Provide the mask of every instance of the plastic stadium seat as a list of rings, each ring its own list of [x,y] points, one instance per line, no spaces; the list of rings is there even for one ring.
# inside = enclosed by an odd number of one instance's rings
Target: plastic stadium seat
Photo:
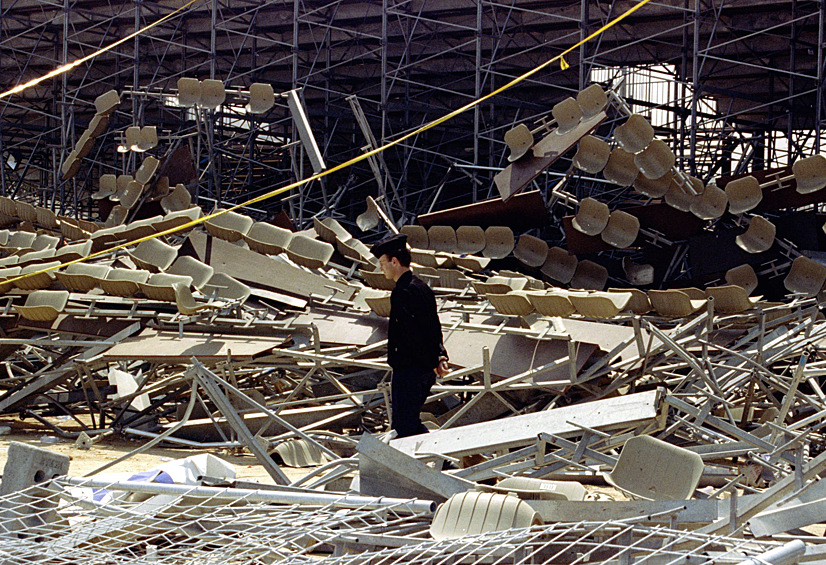
[[[633,295],[629,292],[595,292],[591,293],[572,293],[569,297],[571,302],[576,309],[578,313],[586,317],[601,319],[610,319],[616,316],[621,312],[628,308]]]
[[[382,317],[389,317],[391,308],[390,297],[390,292],[386,292],[385,295],[365,298],[366,303],[375,314]]]
[[[232,302],[243,303],[247,300],[251,293],[250,287],[227,274],[221,273],[214,273],[207,283],[200,289],[204,295]]]
[[[174,247],[163,242],[160,239],[154,238],[140,242],[133,251],[127,251],[128,256],[133,260],[138,267],[151,272],[156,272],[163,271],[170,267],[177,256],[178,250]]]
[[[729,203],[729,212],[734,215],[738,215],[751,210],[757,206],[762,200],[762,190],[756,178],[752,176],[748,176],[731,181],[726,184],[725,189]]]
[[[502,478],[495,486],[478,485],[477,490],[487,491],[492,490],[505,494],[514,494],[522,500],[556,500],[579,501],[585,500],[588,492],[578,481],[556,481],[519,476]]]
[[[553,247],[548,250],[546,259],[541,268],[541,272],[550,278],[563,284],[568,284],[573,277],[578,263],[577,257],[561,247]]]
[[[540,267],[545,263],[549,249],[547,243],[543,240],[527,234],[523,234],[519,238],[513,252],[514,256],[521,262],[531,267]]]
[[[608,163],[611,153],[609,144],[603,140],[590,135],[586,135],[581,139],[576,153],[573,159],[573,163],[575,167],[588,173],[595,174],[601,172]]]
[[[198,106],[205,109],[214,110],[224,102],[226,98],[226,91],[222,81],[214,79],[206,79],[201,81],[200,90],[200,96],[198,100]]]
[[[285,251],[290,259],[299,265],[312,269],[324,267],[329,261],[335,249],[331,244],[311,238],[301,234],[295,234],[291,239]]]
[[[692,194],[681,187],[676,177],[673,177],[669,188],[664,197],[666,204],[678,210],[685,212],[689,212],[692,206],[701,197],[698,195],[704,191],[705,187],[700,179],[693,177],[688,177],[697,194]]]
[[[74,148],[77,153],[77,158],[82,159],[88,156],[93,149],[95,138],[91,136],[90,132],[87,130],[81,134],[76,143]]]
[[[289,242],[292,237],[292,232],[286,229],[264,222],[255,222],[250,229],[248,233],[243,236],[244,241],[249,245],[250,249],[259,253],[275,255],[284,251],[289,244]]]
[[[648,296],[652,306],[656,312],[660,315],[668,317],[685,317],[691,315],[705,307],[707,301],[705,299],[701,300],[692,300],[687,293],[679,290],[649,290]]]
[[[169,274],[173,274],[187,276],[192,279],[192,285],[198,289],[202,288],[214,274],[214,268],[208,264],[204,263],[193,257],[189,256],[179,256],[174,262],[166,271]]]
[[[456,252],[457,248],[457,236],[454,228],[450,226],[439,226],[435,225],[428,228],[428,235],[429,249],[436,251],[440,251],[452,253]]]
[[[99,189],[97,192],[92,194],[92,198],[97,200],[99,199],[108,198],[117,192],[117,176],[113,174],[105,174],[100,176],[99,181]]]
[[[192,107],[197,105],[201,96],[201,83],[198,79],[186,77],[178,78],[177,84],[178,92],[178,104],[183,107]]]
[[[333,244],[338,240],[346,240],[351,238],[352,236],[338,221],[333,218],[329,217],[321,219],[313,216],[313,222],[314,228],[320,240]]]
[[[756,289],[759,283],[757,276],[752,266],[748,264],[744,264],[728,270],[725,274],[725,279],[728,284],[741,286],[750,294]]]
[[[158,159],[152,156],[147,156],[143,161],[135,173],[134,180],[143,185],[148,185],[159,168],[160,162]]]
[[[826,157],[818,154],[813,156],[797,160],[793,163],[792,168],[796,183],[796,191],[802,194],[806,194],[823,189],[826,185]]]
[[[566,291],[530,291],[526,293],[528,299],[538,313],[544,316],[557,317],[568,317],[577,312],[570,299],[570,293]]]
[[[595,236],[600,234],[607,226],[610,216],[610,210],[606,204],[593,198],[588,197],[581,200],[578,212],[571,222],[575,229],[587,235]]]
[[[220,214],[205,221],[204,225],[207,231],[214,237],[231,242],[235,242],[242,239],[244,235],[248,233],[254,223],[253,219],[248,216],[231,211],[227,211]],[[220,209],[215,212],[222,212]]]
[[[634,156],[634,162],[641,173],[648,179],[656,179],[660,178],[672,169],[676,161],[676,156],[669,146],[663,140],[655,139],[642,151]]]
[[[605,179],[620,186],[629,186],[633,184],[639,175],[639,171],[635,163],[634,154],[628,152],[617,146],[611,153],[608,161],[602,172]]]
[[[632,245],[637,238],[640,228],[640,222],[636,216],[620,210],[616,210],[610,213],[609,219],[605,228],[600,234],[601,239],[613,247],[622,248],[626,248]]]
[[[760,216],[753,216],[750,221],[749,226],[745,233],[736,236],[735,240],[738,247],[749,253],[759,253],[769,250],[773,244],[776,234],[776,228],[773,223]]]
[[[430,535],[437,540],[456,538],[493,531],[502,531],[517,528],[525,528],[543,524],[540,516],[528,503],[516,497],[495,493],[469,491],[453,495],[437,508],[430,527]]]
[[[36,209],[33,205],[27,202],[21,201],[15,201],[16,209],[16,213],[17,217],[27,222],[36,223],[37,219]]]
[[[65,308],[69,297],[69,292],[58,290],[54,291],[44,290],[38,290],[29,294],[23,306],[14,306],[15,310],[24,318],[29,320],[45,322],[54,321]]]
[[[654,267],[649,264],[635,264],[630,257],[627,256],[622,258],[622,266],[625,276],[629,283],[639,286],[643,286],[652,284],[654,279]]]
[[[578,93],[576,99],[580,107],[584,119],[588,119],[596,115],[607,107],[608,102],[608,98],[605,92],[599,84],[592,84]]]
[[[475,254],[481,252],[485,247],[486,243],[484,230],[479,226],[466,225],[468,226],[461,226],[456,229],[457,245],[457,253],[464,254]]]
[[[130,181],[125,191],[121,195],[119,201],[121,206],[127,210],[131,210],[143,195],[145,187],[146,186],[136,181]]]
[[[736,314],[751,309],[760,299],[760,297],[750,298],[747,291],[742,287],[735,285],[725,285],[723,286],[706,288],[706,295],[714,299],[713,303],[715,311],[726,314]]]
[[[63,286],[69,290],[79,292],[88,292],[97,286],[99,280],[104,279],[112,268],[107,265],[80,263],[74,263],[55,273],[57,279]]]
[[[570,283],[571,289],[603,290],[608,279],[608,272],[606,268],[598,264],[588,260],[583,260],[578,263],[575,273]]]
[[[524,291],[513,291],[503,294],[486,294],[487,299],[498,313],[505,315],[522,316],[526,316],[534,311],[534,307],[529,300]]]
[[[254,114],[260,114],[264,113],[274,106],[275,100],[275,96],[273,88],[271,84],[263,83],[252,83],[249,88],[250,100],[246,107],[247,112]]]
[[[644,314],[649,312],[653,309],[648,296],[643,290],[635,288],[609,288],[608,292],[616,292],[631,293],[631,298],[625,308],[635,314]]]
[[[582,109],[574,98],[569,97],[553,106],[551,112],[557,123],[557,133],[562,134],[572,130],[578,125],[583,115]]]
[[[728,202],[728,197],[725,191],[717,187],[714,183],[708,184],[700,197],[694,200],[690,207],[691,213],[704,220],[711,220],[719,218],[725,213]]]
[[[657,179],[649,179],[642,175],[638,175],[633,184],[634,190],[639,193],[650,198],[659,198],[664,196],[668,191],[672,184],[673,176],[673,172],[669,171],[664,176]]]
[[[625,443],[614,469],[605,476],[607,482],[634,498],[646,500],[685,500],[691,498],[703,473],[704,465],[700,455],[675,445],[645,435],[631,438]]]
[[[356,225],[362,232],[366,232],[378,226],[381,218],[378,205],[374,199],[370,196],[367,196],[365,200],[366,204],[366,210],[357,216],[356,221]]]
[[[817,295],[822,289],[826,283],[826,266],[805,256],[799,256],[793,262],[790,270],[784,281],[784,286],[789,292],[803,294],[808,297]]]
[[[485,231],[485,236],[486,244],[483,253],[484,256],[492,259],[500,259],[505,257],[513,251],[515,244],[515,240],[513,232],[510,227],[502,226],[490,226]]]
[[[192,278],[187,276],[164,273],[152,273],[145,283],[138,283],[141,293],[149,299],[168,302],[175,302],[175,284],[181,284],[189,286],[192,284]]]
[[[420,225],[405,225],[400,228],[400,233],[408,236],[407,242],[409,247],[417,249],[428,249],[429,247],[428,234],[427,229]]]
[[[165,213],[187,209],[191,206],[191,194],[184,184],[177,184],[174,189],[160,200],[160,204]]]
[[[139,284],[147,281],[151,273],[145,270],[138,270],[118,268],[112,268],[106,275],[104,279],[99,279],[97,283],[106,293],[113,296],[130,297],[138,293],[140,289]]]
[[[110,90],[98,96],[94,101],[96,112],[97,115],[108,116],[114,112],[120,104],[120,99],[117,90]]]
[[[625,123],[617,127],[614,132],[614,136],[621,148],[630,153],[639,153],[647,148],[654,138],[654,129],[646,118],[638,114],[632,114]]]
[[[15,287],[13,283],[7,281],[16,277],[19,276],[22,270],[20,266],[7,266],[0,269],[0,294],[5,294]]]
[[[318,444],[310,442],[303,438],[296,438],[279,443],[272,452],[271,456],[277,455],[280,459],[280,463],[286,466],[298,468],[319,466],[326,463],[327,459],[324,453],[321,449]]]
[[[55,269],[62,264],[58,261],[43,263],[39,263],[23,267],[20,271],[19,275],[31,275],[19,280],[14,281],[13,285],[17,288],[24,290],[36,290],[47,289],[55,279]]]
[[[509,162],[514,162],[526,154],[530,149],[534,143],[534,139],[533,135],[529,129],[525,124],[519,124],[505,133],[504,140],[510,151],[510,153],[507,158]]]
[[[105,115],[99,114],[95,114],[90,121],[87,127],[87,129],[93,137],[98,137],[103,134],[106,130],[108,126],[109,121],[109,117]]]
[[[161,220],[153,224],[154,229],[158,232],[162,232],[179,227],[199,219],[202,215],[202,209],[197,206],[182,210],[172,211],[163,216]],[[195,226],[191,226],[187,229],[190,229]]]
[[[395,282],[390,279],[386,278],[384,274],[380,271],[372,271],[360,270],[359,272],[366,283],[371,287],[375,289],[386,290],[392,290],[395,286]]]
[[[219,310],[224,308],[228,305],[224,302],[210,301],[197,301],[194,296],[189,286],[184,284],[173,284],[175,292],[175,300],[176,306],[180,314],[187,316],[194,315],[206,310]]]

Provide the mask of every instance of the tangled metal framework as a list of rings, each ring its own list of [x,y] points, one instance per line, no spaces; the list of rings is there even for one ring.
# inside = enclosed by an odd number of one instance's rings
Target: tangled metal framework
[[[49,205],[61,213],[97,216],[87,196],[96,189],[101,173],[131,172],[139,165],[135,152],[117,153],[118,143],[127,125],[157,125],[162,134],[157,153],[188,144],[200,179],[190,188],[207,208],[214,200],[237,203],[309,174],[287,105],[280,100],[264,115],[247,115],[242,93],[254,82],[272,83],[277,93],[300,88],[314,133],[328,165],[344,162],[372,144],[383,144],[492,91],[584,38],[636,4],[628,1],[443,0],[377,0],[354,2],[335,0],[203,0],[139,36],[58,77],[2,101],[0,124],[0,192]],[[652,2],[568,56],[569,69],[552,66],[461,115],[385,151],[381,156],[306,185],[285,198],[263,203],[261,215],[289,206],[292,218],[301,226],[320,211],[351,220],[362,210],[364,195],[383,197],[394,220],[403,224],[419,213],[496,196],[491,177],[506,164],[503,136],[515,123],[546,118],[552,105],[596,79],[612,80],[632,69],[661,77],[623,94],[645,112],[666,111],[657,135],[670,141],[684,169],[705,180],[716,174],[772,167],[820,150],[824,108],[824,4],[817,1],[669,0]],[[6,89],[91,53],[181,7],[181,1],[13,0],[0,5],[0,57]],[[124,101],[75,178],[61,181],[60,167],[94,113],[93,98],[114,87]],[[174,104],[178,77],[221,79],[230,91],[225,105],[200,115]],[[535,182],[542,189],[556,182],[569,164],[563,159]],[[650,97],[651,83],[668,83],[667,94]]]

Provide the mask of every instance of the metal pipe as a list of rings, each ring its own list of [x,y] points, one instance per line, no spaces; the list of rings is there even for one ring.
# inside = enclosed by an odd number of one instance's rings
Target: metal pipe
[[[274,504],[293,504],[350,508],[366,508],[373,509],[394,507],[395,511],[406,510],[413,514],[429,515],[436,511],[436,502],[427,500],[316,493],[295,492],[283,491],[284,492],[168,484],[132,482],[128,481],[119,482],[64,476],[54,480],[60,485],[130,492],[153,495],[165,495],[199,497],[217,500],[237,501],[242,499],[247,501]]]
[[[766,565],[767,563],[771,565],[790,565],[798,562],[800,557],[804,555],[806,548],[805,543],[798,539],[792,541],[761,554],[742,561],[736,565]]]

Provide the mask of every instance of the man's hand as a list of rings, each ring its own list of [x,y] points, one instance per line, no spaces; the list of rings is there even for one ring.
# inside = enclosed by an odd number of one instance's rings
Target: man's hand
[[[443,377],[449,373],[450,369],[448,363],[448,358],[440,355],[439,359],[439,363],[434,371],[438,377]]]

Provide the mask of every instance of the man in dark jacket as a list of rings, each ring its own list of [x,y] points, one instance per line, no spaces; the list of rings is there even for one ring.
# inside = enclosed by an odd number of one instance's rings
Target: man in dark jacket
[[[447,373],[447,354],[443,345],[441,327],[437,312],[435,297],[431,289],[410,271],[411,255],[406,245],[407,235],[399,234],[374,245],[371,251],[379,260],[381,270],[387,278],[397,282],[391,294],[391,310],[388,331],[388,363],[393,370],[391,385],[391,426],[397,433],[397,438],[428,432],[420,418],[420,411],[437,377]]]

